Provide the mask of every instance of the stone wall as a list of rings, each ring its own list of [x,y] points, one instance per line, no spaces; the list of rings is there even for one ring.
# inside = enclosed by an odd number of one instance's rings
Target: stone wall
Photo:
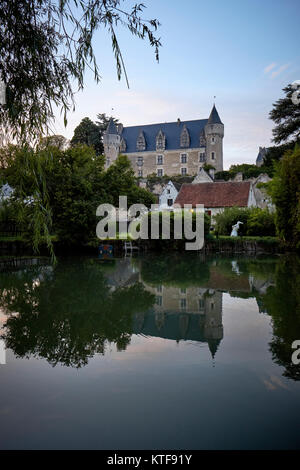
[[[184,149],[173,151],[151,152],[139,152],[127,154],[125,153],[131,162],[133,168],[136,176],[146,177],[151,174],[155,173],[156,175],[158,169],[163,169],[163,175],[173,176],[181,174],[181,169],[186,168],[187,175],[196,175],[201,167],[206,163],[204,162],[200,162],[200,148],[196,149],[192,149],[184,150]],[[187,154],[187,163],[181,163],[181,154]],[[163,155],[163,164],[157,164],[157,155]],[[143,165],[138,165],[138,157],[143,157]],[[139,170],[143,171],[142,175],[139,175]]]

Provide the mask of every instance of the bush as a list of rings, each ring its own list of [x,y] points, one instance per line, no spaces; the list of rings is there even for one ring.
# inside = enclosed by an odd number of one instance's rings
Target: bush
[[[272,198],[272,202],[276,205],[276,227],[278,236],[292,249],[300,249],[300,165],[300,146],[296,145],[294,150],[290,150],[285,153],[281,161],[275,165],[275,172],[273,180],[268,184],[268,191]]]
[[[275,218],[274,214],[265,209],[255,208],[251,210],[247,223],[247,235],[252,236],[252,235],[259,236],[276,236]]]
[[[247,234],[247,223],[250,212],[250,208],[229,207],[231,208],[225,208],[225,210],[214,217],[216,223],[215,228],[215,232],[220,235],[230,235],[232,230],[232,226],[238,221],[244,222],[242,226],[241,224],[239,229],[238,234],[242,236]]]
[[[250,208],[245,208],[233,207],[231,208],[227,208],[222,212],[215,216],[216,225],[215,226],[215,232],[220,235],[230,236],[233,225],[239,221],[243,222],[239,229],[238,234],[241,236],[275,236],[276,231],[275,226],[275,215],[267,210],[254,207]]]
[[[176,221],[176,217],[181,217],[182,215],[180,213],[176,213],[172,211],[170,211],[170,239],[174,239],[174,218]],[[208,239],[209,236],[211,221],[210,217],[205,213],[204,216],[204,237]],[[161,239],[162,229],[162,212],[159,212],[159,229],[160,237]],[[194,211],[192,214],[192,226],[194,232],[196,228],[196,214]],[[149,229],[149,236],[150,234],[150,219],[148,223]],[[182,233],[184,234],[184,228],[182,223]],[[151,216],[151,212],[149,212],[148,215],[149,219]],[[182,222],[183,222],[183,217],[182,218]]]

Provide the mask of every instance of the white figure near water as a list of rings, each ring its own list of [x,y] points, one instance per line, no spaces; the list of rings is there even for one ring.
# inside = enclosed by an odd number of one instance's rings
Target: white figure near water
[[[236,237],[238,236],[239,225],[244,223],[240,221],[239,221],[234,225],[232,227],[231,235],[229,236]]]

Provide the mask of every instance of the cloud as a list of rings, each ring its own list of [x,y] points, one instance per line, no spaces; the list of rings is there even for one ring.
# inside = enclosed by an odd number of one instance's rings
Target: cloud
[[[278,64],[274,62],[268,65],[268,66],[264,68],[264,73],[266,74],[272,70],[272,69]]]
[[[264,69],[264,74],[268,74],[271,79],[272,77],[272,79],[276,77],[286,70],[291,64],[289,63],[279,66],[278,65],[278,64],[274,62],[272,63],[271,63],[267,66]]]
[[[291,65],[289,64],[284,64],[275,71],[274,70],[271,74],[271,78],[274,78],[279,75]]]

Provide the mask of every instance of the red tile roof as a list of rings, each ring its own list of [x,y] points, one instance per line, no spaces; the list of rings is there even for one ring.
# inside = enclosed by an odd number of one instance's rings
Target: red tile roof
[[[250,182],[217,182],[213,183],[183,184],[177,197],[175,203],[180,205],[189,204],[196,206],[196,204],[204,204],[204,207],[209,208],[238,206],[239,207],[245,207],[248,205],[248,201],[250,188]]]

